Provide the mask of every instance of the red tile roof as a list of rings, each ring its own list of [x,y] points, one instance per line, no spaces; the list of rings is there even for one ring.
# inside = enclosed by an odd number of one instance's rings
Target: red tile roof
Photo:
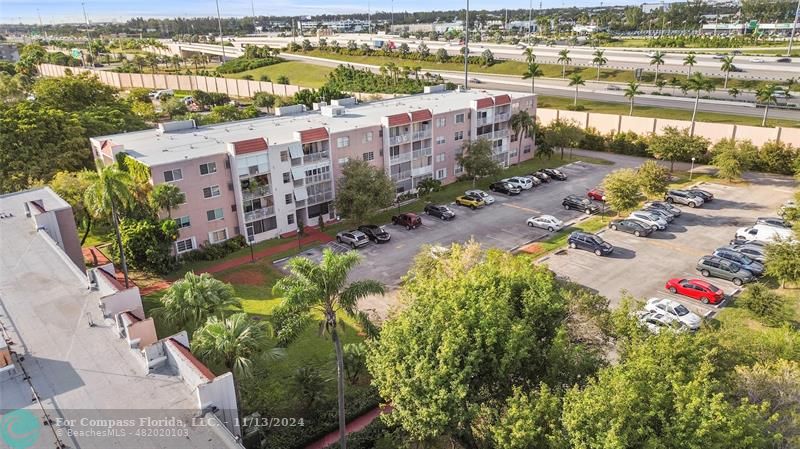
[[[495,106],[505,105],[506,104],[510,104],[511,102],[511,98],[508,94],[505,94],[494,97],[495,102]]]
[[[396,114],[388,117],[388,126],[391,127],[407,124],[411,123],[411,119],[407,113],[402,113],[400,114]]]
[[[320,141],[329,139],[329,135],[327,129],[323,127],[319,127],[321,128],[317,128],[301,131],[300,130],[301,142],[303,144],[307,143]]]
[[[238,155],[261,151],[268,149],[268,145],[265,139],[261,138],[256,138],[235,142],[233,143],[234,149],[234,153]]]
[[[477,100],[477,109],[482,109],[491,107],[495,104],[493,98],[489,97],[490,98],[484,98]]]
[[[178,341],[171,337],[166,343],[172,343],[175,348],[186,358],[188,362],[192,364],[208,381],[213,380],[216,376],[208,367],[201,362],[192,354],[190,350]]]
[[[111,147],[112,147],[113,143],[111,140],[104,140],[101,146],[101,152],[105,155],[109,157],[113,157],[113,151]]]
[[[430,110],[428,109],[424,109],[417,111],[411,112],[411,121],[414,122],[429,120],[432,118],[432,114]]]
[[[118,280],[114,274],[110,273],[102,268],[98,268],[98,271],[119,291],[126,290],[125,286]]]

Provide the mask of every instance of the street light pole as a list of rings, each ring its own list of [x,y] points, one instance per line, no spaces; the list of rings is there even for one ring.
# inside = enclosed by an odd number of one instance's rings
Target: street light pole
[[[464,27],[465,44],[464,49],[464,86],[465,90],[468,90],[468,75],[469,53],[469,0],[466,0],[465,20]]]
[[[534,0],[530,0],[529,5],[529,18],[527,26],[528,30],[528,44],[532,43],[531,42],[532,28],[532,1]]]
[[[693,175],[693,171],[695,160],[697,158],[693,157],[691,159],[690,177],[690,182],[692,179]]]
[[[258,34],[257,33],[256,24],[256,18],[254,6],[254,0],[251,0],[251,10],[253,18],[254,33]]]
[[[792,46],[793,48],[793,42],[798,22],[798,17],[800,17],[800,0],[798,0],[798,3],[794,20],[792,26],[788,48],[786,56],[791,56]]]
[[[215,0],[217,13],[218,17],[218,23],[220,43],[222,52],[222,57],[221,57],[223,64],[225,61],[225,48],[223,39],[223,35],[219,5],[219,0]]]

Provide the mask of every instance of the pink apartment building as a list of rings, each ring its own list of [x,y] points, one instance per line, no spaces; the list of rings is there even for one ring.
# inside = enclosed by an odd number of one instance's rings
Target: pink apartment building
[[[333,204],[337,179],[344,163],[351,159],[362,159],[385,171],[395,183],[398,193],[415,190],[419,182],[427,178],[440,179],[444,185],[454,181],[462,173],[456,159],[467,141],[483,138],[491,140],[496,160],[505,166],[532,158],[532,144],[529,137],[518,143],[510,127],[510,116],[523,109],[535,116],[536,95],[482,91],[445,91],[438,85],[423,94],[357,105],[353,98],[336,100],[314,112],[303,112],[296,106],[279,110],[277,116],[197,127],[192,120],[160,124],[157,129],[92,138],[94,155],[106,163],[112,163],[116,154],[123,152],[150,168],[152,184],[173,183],[184,192],[187,201],[171,212],[180,229],[174,250],[178,253],[189,251],[206,242],[217,243],[241,234],[256,242],[296,231],[298,222],[315,225],[320,215],[327,221],[336,218]]]

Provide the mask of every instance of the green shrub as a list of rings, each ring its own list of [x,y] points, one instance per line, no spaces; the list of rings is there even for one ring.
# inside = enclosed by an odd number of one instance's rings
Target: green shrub
[[[650,155],[647,150],[647,143],[642,137],[633,132],[630,131],[626,132],[616,133],[608,137],[607,146],[609,152],[621,154],[646,157]]]
[[[761,283],[756,283],[747,287],[737,300],[738,304],[756,315],[766,324],[772,326],[778,326],[785,322],[789,317],[790,313],[788,304],[785,297],[771,290]]]
[[[198,261],[202,260],[209,261],[222,258],[248,245],[244,237],[240,235],[220,243],[212,244],[207,243],[203,244],[197,249],[188,252],[181,255],[182,262]]]
[[[596,130],[589,128],[585,133],[579,145],[579,149],[580,148],[593,151],[607,151],[606,137],[603,136],[596,132]]]
[[[256,58],[250,58],[241,57],[227,61],[216,68],[216,72],[223,74],[236,73],[276,64],[284,61],[283,59],[274,57]]]

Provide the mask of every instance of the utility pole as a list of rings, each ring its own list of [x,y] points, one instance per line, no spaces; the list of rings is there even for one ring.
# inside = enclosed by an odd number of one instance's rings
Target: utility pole
[[[370,40],[371,38],[371,5],[369,0],[368,1],[368,34]]]
[[[254,0],[251,0],[251,10],[253,18],[253,22],[254,32],[255,33],[257,34],[256,23],[256,16],[254,6]]]
[[[529,45],[531,43],[532,25],[532,10],[533,0],[530,0],[529,5],[529,18],[527,26],[528,30],[528,41]]]
[[[798,22],[798,17],[800,17],[800,0],[798,0],[798,3],[794,20],[793,20],[789,43],[788,45],[787,56],[791,56],[794,38]]]
[[[223,39],[223,35],[221,19],[220,11],[219,6],[219,0],[215,0],[217,13],[218,17],[218,23],[220,43],[222,51],[221,63],[225,63],[225,48]]]
[[[391,21],[390,34],[393,30],[394,24],[394,0],[392,0],[391,3]]]
[[[49,40],[48,39],[47,31],[44,29],[40,12],[40,11],[37,7],[37,11],[40,27],[44,34],[45,40]]]
[[[85,3],[83,2],[81,3],[84,17],[86,26],[87,39],[90,43],[91,39],[91,35],[89,27],[90,27],[85,7]]]
[[[464,86],[465,90],[468,90],[468,75],[469,53],[469,0],[466,0],[465,20],[464,25],[464,34],[465,38],[464,53]]]

